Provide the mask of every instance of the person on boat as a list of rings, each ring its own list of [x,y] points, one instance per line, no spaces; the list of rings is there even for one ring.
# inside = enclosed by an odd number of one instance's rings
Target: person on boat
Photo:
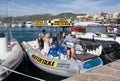
[[[67,35],[64,40],[65,44],[66,42],[67,48],[67,59],[74,59],[75,55],[74,56],[75,52],[75,44],[77,40],[76,35],[75,37],[76,33],[74,30],[73,32],[70,33],[72,34]]]
[[[39,33],[38,41],[39,47],[38,49],[42,50],[40,49],[43,48],[43,43],[44,45],[43,40],[44,35],[45,37],[45,32],[46,32],[43,28],[42,32]]]
[[[45,35],[46,31],[43,29],[39,34],[39,39]]]
[[[42,33],[39,33],[38,41],[39,47],[38,49],[42,50],[40,49],[43,48],[43,43],[44,45],[43,41],[43,37],[46,36]]]
[[[50,55],[48,54],[50,49],[50,39],[51,41],[50,33],[46,33],[44,37],[43,38],[43,48],[41,49],[41,53],[46,56]]]

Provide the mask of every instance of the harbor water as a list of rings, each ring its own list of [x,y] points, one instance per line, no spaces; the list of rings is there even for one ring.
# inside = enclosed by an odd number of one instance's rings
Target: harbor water
[[[63,77],[55,75],[48,73],[46,73],[46,72],[39,69],[30,62],[26,55],[26,53],[24,53],[24,58],[22,62],[16,70],[16,71],[20,71],[19,72],[33,76],[47,81],[59,81],[66,78],[67,77]],[[34,27],[30,28],[11,28],[12,33],[12,37],[18,40],[20,44],[22,41],[26,41],[35,40],[38,36],[39,32],[41,32],[44,28],[47,32],[51,32],[52,36],[56,36],[56,32],[62,30],[60,27],[56,28],[45,27],[41,27],[37,28],[38,27]],[[12,74],[3,81],[17,81],[15,80],[20,81],[38,81],[30,78],[28,78],[24,76],[13,73],[10,73]],[[118,52],[119,51],[112,53],[110,57],[111,57],[113,58],[108,58],[108,56],[104,57],[102,57],[104,60],[105,65],[106,63],[116,60],[120,58],[120,56],[116,56]],[[97,31],[97,29],[99,33],[100,32],[105,33],[106,29],[107,28],[103,27],[100,29],[96,27],[92,28],[94,27],[89,27],[87,31],[89,30],[92,31]],[[8,30],[4,28],[1,28],[0,30],[0,34],[1,32],[5,32]],[[69,27],[67,27],[64,29],[68,31],[69,34],[70,30],[69,32]],[[109,59],[106,59],[107,58]]]

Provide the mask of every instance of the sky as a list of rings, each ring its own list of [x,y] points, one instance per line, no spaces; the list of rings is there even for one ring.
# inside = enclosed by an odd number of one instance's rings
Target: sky
[[[60,13],[70,12],[74,13],[78,14],[76,13],[94,14],[101,12],[111,13],[114,12],[120,12],[120,0],[0,0],[0,15],[4,15],[6,12],[7,10],[8,16],[15,16],[13,17],[20,16],[32,15],[39,14],[44,14],[49,13],[53,15],[56,15]]]

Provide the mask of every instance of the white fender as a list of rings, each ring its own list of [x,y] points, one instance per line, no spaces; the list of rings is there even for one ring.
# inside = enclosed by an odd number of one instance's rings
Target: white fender
[[[116,37],[115,41],[119,43],[120,45],[120,37]]]
[[[102,45],[99,46],[99,47],[94,50],[87,50],[87,54],[88,53],[95,55],[100,56],[102,52]]]

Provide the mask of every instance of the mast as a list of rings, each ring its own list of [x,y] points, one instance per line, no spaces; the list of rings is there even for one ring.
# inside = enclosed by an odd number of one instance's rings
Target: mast
[[[10,34],[10,44],[11,46],[12,37],[12,33],[10,27],[10,26],[7,21],[8,13],[8,0],[6,0],[6,19],[7,29],[9,33],[7,33],[7,35]],[[12,22],[12,21],[11,20],[11,22]]]

